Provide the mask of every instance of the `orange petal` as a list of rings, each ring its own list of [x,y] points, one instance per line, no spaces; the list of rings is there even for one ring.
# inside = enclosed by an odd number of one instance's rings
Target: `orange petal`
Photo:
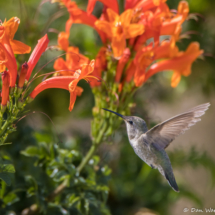
[[[175,88],[175,86],[176,88],[181,79],[181,75],[179,73],[175,72],[174,72],[172,76],[171,83],[171,87]]]
[[[160,34],[163,35],[173,35],[177,33],[180,29],[180,24],[182,21],[182,16],[177,16],[173,18],[173,19],[165,21],[166,22],[163,22],[160,30]]]
[[[68,42],[69,34],[69,33],[64,32],[60,32],[58,35],[58,43],[61,48],[65,51],[66,51],[69,45],[69,40]]]
[[[6,68],[6,66],[2,64],[1,63],[0,61],[0,73],[4,71]]]
[[[183,17],[183,21],[187,18],[189,11],[189,6],[187,1],[180,1],[178,7],[178,14],[182,15]]]
[[[200,51],[199,48],[200,47],[198,42],[193,42],[191,43],[190,43],[186,51],[186,54],[192,54]]]
[[[98,20],[95,22],[95,26],[100,30],[106,33],[108,37],[112,37],[111,28],[110,23],[106,21]]]
[[[162,58],[171,58],[175,57],[178,53],[178,48],[175,43],[174,37],[172,37],[170,41],[163,41],[160,46],[159,46],[154,49],[155,55],[154,60]]]
[[[95,60],[91,60],[90,64],[83,65],[81,73],[79,77],[79,81],[81,79],[83,79],[88,75],[93,72],[95,65]]]
[[[77,79],[69,83],[69,91],[70,93],[75,91],[77,85],[79,81],[79,79]]]
[[[70,100],[69,111],[71,112],[74,106],[74,104],[76,100],[76,93],[74,92],[70,92]]]
[[[144,33],[144,25],[138,24],[132,24],[127,27],[126,26],[126,31],[125,35],[126,33],[126,38],[133,38]]]
[[[6,22],[3,23],[3,25],[5,28],[6,33],[12,41],[12,39],[13,39],[16,32],[20,23],[20,19],[16,17],[14,17],[12,18]]]
[[[107,10],[108,17],[110,22],[113,22],[119,19],[119,15],[115,12],[109,8]]]
[[[53,66],[56,71],[61,70],[68,70],[68,68],[66,64],[66,63],[63,58],[59,58],[54,62],[54,66]],[[61,75],[65,74],[63,73],[65,72],[60,72]]]
[[[182,74],[187,77],[188,76],[191,74],[191,65],[192,64],[188,65],[186,69],[183,70]]]
[[[15,40],[11,40],[10,43],[13,50],[14,54],[21,54],[30,53],[31,49],[31,47],[19,41]]]
[[[4,64],[6,66],[9,71],[10,75],[10,86],[13,87],[15,86],[17,75],[17,65],[16,61],[12,48],[10,44],[10,41],[8,36],[6,33],[4,26],[0,26],[0,45],[1,55],[0,57],[4,59],[3,62],[1,58],[2,64]]]
[[[123,27],[125,27],[129,26],[133,15],[133,10],[129,9],[127,10],[120,15],[120,19],[122,23]]]
[[[83,92],[83,88],[82,88],[78,86],[77,86],[75,90],[75,92],[77,96],[81,96],[82,92]]]

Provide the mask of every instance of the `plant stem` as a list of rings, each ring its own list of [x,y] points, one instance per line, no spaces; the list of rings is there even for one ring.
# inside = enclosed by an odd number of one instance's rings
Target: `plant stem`
[[[78,165],[77,170],[80,174],[81,171],[90,159],[94,153],[97,148],[98,145],[94,144],[93,144],[85,157],[81,162],[79,166]]]
[[[0,138],[2,135],[8,127],[10,123],[10,116],[9,116],[5,123],[3,125],[1,129]]]
[[[47,197],[47,201],[49,202],[53,200],[54,200],[54,198],[60,194],[67,186],[69,180],[67,179],[65,179],[62,184],[61,184]]]

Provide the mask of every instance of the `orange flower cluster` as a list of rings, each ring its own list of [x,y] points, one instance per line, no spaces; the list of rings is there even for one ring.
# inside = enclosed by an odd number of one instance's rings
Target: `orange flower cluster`
[[[30,57],[27,63],[25,62],[21,67],[19,75],[17,79],[17,65],[16,60],[14,54],[21,54],[28,53],[32,50],[30,47],[20,42],[13,39],[14,35],[18,28],[20,21],[17,17],[14,17],[0,25],[0,72],[2,72],[2,81],[1,104],[1,112],[4,112],[6,110],[9,99],[9,91],[13,92],[15,88],[17,88],[18,96],[22,91],[25,84],[30,78],[33,70],[40,58],[42,54],[47,48],[49,41],[47,34],[39,40]],[[89,63],[89,59],[78,53],[78,49],[73,47],[69,47],[64,38],[68,35],[64,34],[59,36],[59,45],[63,50],[67,51],[67,58],[66,62],[60,57],[55,63],[55,67],[57,70],[60,64],[63,69],[60,73],[61,76],[57,76],[47,79],[41,83],[34,89],[30,95],[30,98],[33,99],[41,92],[46,89],[51,88],[60,88],[68,90],[70,93],[70,103],[69,110],[71,111],[74,105],[75,100],[77,95],[81,96],[83,89],[77,86],[78,81],[82,79],[88,80],[94,78],[91,74],[94,70],[94,60]],[[77,53],[75,56],[74,53]],[[79,60],[79,64],[77,63]]]
[[[173,12],[168,7],[165,0],[125,0],[125,11],[120,15],[117,0],[99,0],[104,4],[104,8],[100,17],[98,18],[91,14],[97,0],[88,0],[87,12],[79,9],[75,2],[70,0],[61,0],[61,2],[67,9],[70,15],[65,27],[65,32],[61,32],[58,36],[58,48],[66,52],[66,59],[62,58],[57,59],[54,64],[54,68],[56,72],[53,77],[47,79],[37,86],[29,96],[33,99],[42,91],[48,88],[61,88],[70,91],[70,100],[69,111],[73,109],[76,97],[81,95],[83,89],[77,86],[78,82],[83,79],[89,82],[92,88],[101,84],[103,71],[110,69],[111,64],[111,71],[115,71],[115,82],[118,83],[118,90],[121,91],[125,83],[133,81],[134,85],[138,87],[148,80],[151,76],[159,72],[168,70],[173,71],[171,86],[176,87],[180,81],[181,75],[188,76],[191,72],[191,66],[198,56],[202,54],[204,50],[200,50],[198,42],[194,42],[189,45],[186,51],[180,51],[176,45],[180,37],[182,23],[187,19],[189,11],[188,3],[185,1],[181,1],[178,6],[178,10]],[[9,97],[9,88],[13,89],[17,86],[21,92],[25,83],[29,81],[32,72],[40,57],[47,47],[49,41],[47,35],[41,38],[32,53],[28,62],[23,64],[20,70],[21,71],[17,79],[17,66],[14,54],[22,54],[30,52],[30,47],[18,41],[13,40],[14,35],[17,30],[20,20],[15,17],[6,22],[0,24],[0,72],[2,72],[2,88],[1,99],[2,111],[6,107]],[[80,23],[88,25],[94,28],[98,33],[103,43],[95,59],[90,61],[90,59],[79,53],[79,49],[69,45],[69,41],[70,29],[73,23]]]
[[[115,81],[122,86],[126,82],[134,81],[135,86],[139,87],[153,75],[159,72],[169,70],[174,72],[172,77],[171,86],[176,87],[180,81],[181,75],[188,76],[191,72],[191,66],[198,56],[202,54],[204,50],[200,50],[198,42],[194,42],[189,45],[186,51],[180,51],[175,43],[179,40],[183,22],[188,18],[189,8],[187,1],[180,1],[177,11],[170,10],[166,3],[166,0],[125,0],[124,12],[119,15],[119,8],[117,0],[99,0],[104,4],[104,8],[100,17],[98,18],[91,14],[95,6],[96,0],[88,0],[87,12],[79,9],[75,2],[70,0],[61,0],[61,3],[65,5],[68,11],[70,16],[66,24],[65,32],[60,33],[58,42],[60,47],[67,52],[68,56],[72,51],[73,56],[70,58],[66,55],[66,61],[59,59],[55,62],[55,69],[73,71],[77,69],[81,69],[81,65],[87,63],[88,59],[78,53],[78,49],[73,47],[68,50],[69,44],[68,40],[71,27],[73,23],[79,23],[88,25],[94,28],[99,34],[104,45],[100,50],[95,60],[95,69],[91,74],[101,79],[102,73],[107,67],[107,59],[111,54],[113,59],[117,60],[116,74]],[[100,83],[93,81],[90,86],[96,86]],[[62,72],[60,75],[64,75]]]

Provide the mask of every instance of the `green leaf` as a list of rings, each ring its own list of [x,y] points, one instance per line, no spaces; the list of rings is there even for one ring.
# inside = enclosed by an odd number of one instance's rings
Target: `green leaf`
[[[40,157],[40,149],[37,147],[34,146],[30,146],[28,147],[23,151],[21,151],[21,154],[28,157],[36,157],[34,156],[39,157]]]
[[[58,205],[54,203],[48,203],[48,214],[57,215],[69,215],[70,213],[60,205]]]
[[[0,173],[0,179],[2,179],[9,187],[11,184],[11,174],[9,173]]]
[[[19,198],[15,193],[11,192],[12,193],[8,193],[3,199],[3,200],[6,205],[10,205],[20,200],[19,199]]]
[[[78,196],[79,197],[75,196],[75,194],[70,195],[72,194],[70,194],[66,196],[66,197],[68,204],[69,207],[73,206],[73,205],[79,201],[80,201],[80,197]]]
[[[0,168],[0,179],[2,179],[7,185],[11,185],[11,173],[15,173],[15,169],[13,165],[11,164],[3,164],[1,163],[5,161],[1,161]]]
[[[36,194],[38,190],[38,185],[35,179],[30,175],[26,176],[25,177],[26,182],[28,182],[29,186],[29,187],[27,191],[27,196],[30,197]]]
[[[4,172],[5,174],[5,172],[10,173],[15,173],[15,169],[13,165],[11,164],[0,164],[0,173]]]

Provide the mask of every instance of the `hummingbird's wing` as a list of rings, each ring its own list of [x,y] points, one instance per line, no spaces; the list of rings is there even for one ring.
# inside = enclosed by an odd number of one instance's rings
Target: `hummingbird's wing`
[[[147,138],[149,144],[153,143],[156,144],[165,149],[175,138],[181,134],[182,134],[197,122],[201,120],[199,117],[203,115],[210,105],[210,103],[207,103],[197,106],[190,110],[186,112],[169,119],[155,126],[146,132],[145,134]]]

